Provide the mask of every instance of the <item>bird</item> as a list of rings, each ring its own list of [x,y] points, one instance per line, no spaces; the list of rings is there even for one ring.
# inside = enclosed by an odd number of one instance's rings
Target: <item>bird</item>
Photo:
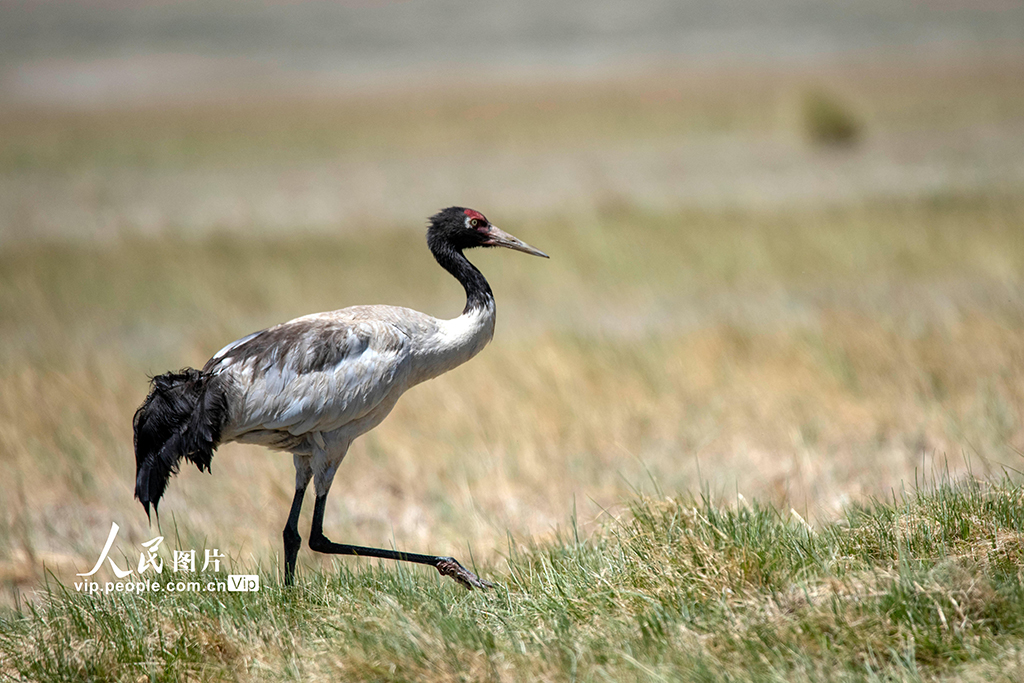
[[[257,444],[292,454],[295,471],[295,493],[283,532],[285,586],[294,584],[297,556],[302,541],[297,524],[308,484],[313,481],[316,496],[307,547],[320,553],[380,558],[428,565],[470,589],[493,587],[453,558],[335,543],[324,536],[323,523],[326,502],[334,477],[353,440],[377,426],[392,410],[400,396],[411,387],[442,374],[471,359],[493,338],[496,311],[494,297],[488,282],[462,252],[471,248],[503,247],[548,259],[548,255],[498,228],[476,210],[453,205],[428,218],[427,244],[438,264],[458,280],[465,290],[466,304],[460,316],[443,320],[411,309],[384,305],[357,306],[303,316],[240,338],[216,352],[201,369],[189,368],[152,377],[149,392],[133,419],[136,477],[135,496],[150,516],[150,505],[157,516],[159,502],[183,458],[209,473],[214,449],[226,442]]]

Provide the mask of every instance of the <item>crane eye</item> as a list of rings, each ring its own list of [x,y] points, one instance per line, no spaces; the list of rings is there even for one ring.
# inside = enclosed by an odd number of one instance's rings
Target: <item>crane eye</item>
[[[478,219],[474,218],[475,219],[471,219],[470,224],[474,228],[478,227],[480,223]]]

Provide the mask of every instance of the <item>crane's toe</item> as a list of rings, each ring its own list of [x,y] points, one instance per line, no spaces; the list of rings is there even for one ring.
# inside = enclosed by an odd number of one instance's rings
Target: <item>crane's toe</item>
[[[475,574],[464,567],[455,559],[451,557],[444,557],[439,559],[435,566],[438,571],[441,575],[451,577],[459,583],[467,588],[489,589],[494,587],[494,584],[481,579]]]

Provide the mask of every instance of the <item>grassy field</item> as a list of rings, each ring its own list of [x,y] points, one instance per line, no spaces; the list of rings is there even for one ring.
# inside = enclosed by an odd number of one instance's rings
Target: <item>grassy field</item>
[[[627,514],[584,537],[574,525],[552,542],[508,546],[507,564],[490,575],[499,583],[491,592],[468,592],[448,581],[403,569],[355,569],[343,561],[310,575],[297,587],[283,588],[264,567],[260,593],[198,593],[85,596],[55,584],[43,600],[0,617],[2,672],[14,678],[43,681],[240,679],[267,680],[671,680],[728,681],[1018,680],[1024,671],[1019,647],[1024,633],[1024,508],[1021,488],[1009,482],[952,484],[946,479],[927,492],[901,492],[889,500],[857,504],[837,521],[812,530],[801,517],[740,499],[728,509],[701,498],[637,499]]]
[[[250,678],[534,679],[1012,679],[1021,672],[1020,488],[1016,478],[1024,451],[1024,178],[1018,153],[1024,96],[1017,65],[946,72],[847,69],[832,86],[863,128],[848,148],[819,147],[801,134],[799,104],[807,74],[768,78],[725,74],[726,90],[707,74],[677,81],[597,84],[570,89],[491,88],[488,108],[463,99],[432,109],[427,94],[288,107],[228,105],[177,112],[0,112],[0,397],[0,581],[3,603],[0,673],[27,679]],[[550,262],[491,251],[472,256],[495,289],[499,313],[495,342],[471,363],[410,392],[384,424],[354,444],[333,488],[324,527],[333,540],[470,557],[500,587],[489,595],[464,593],[420,569],[336,561],[301,551],[298,588],[286,593],[279,585],[280,534],[292,495],[291,458],[253,447],[225,446],[214,457],[213,476],[186,469],[172,483],[161,511],[165,548],[221,548],[232,573],[259,572],[261,593],[84,597],[71,586],[94,562],[113,521],[122,527],[112,558],[133,557],[156,532],[132,497],[131,415],[146,394],[148,375],[203,362],[230,339],[299,315],[361,303],[392,303],[450,318],[462,310],[461,290],[424,249],[422,217],[455,201],[483,210],[497,224],[552,255]],[[690,201],[705,171],[741,188],[729,201]],[[840,189],[812,196],[786,189],[804,179]],[[376,194],[378,185],[400,188],[394,201]],[[280,178],[285,191],[264,192],[266,178]]]

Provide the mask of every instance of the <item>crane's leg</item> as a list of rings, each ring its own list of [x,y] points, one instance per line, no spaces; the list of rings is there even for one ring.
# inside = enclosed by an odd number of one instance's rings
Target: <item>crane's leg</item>
[[[298,521],[305,492],[312,475],[312,469],[308,457],[293,455],[293,460],[296,471],[296,489],[287,523],[283,531],[283,535],[285,555],[285,585],[293,585],[297,553],[301,546],[301,537],[298,531]]]
[[[317,492],[309,541],[308,545],[310,549],[321,553],[371,557],[424,564],[435,567],[442,576],[449,576],[467,588],[491,589],[494,585],[481,579],[474,573],[465,568],[454,557],[435,556],[334,543],[323,534],[323,523],[327,494],[333,474],[333,467],[324,486],[324,477],[318,475],[316,483]]]

